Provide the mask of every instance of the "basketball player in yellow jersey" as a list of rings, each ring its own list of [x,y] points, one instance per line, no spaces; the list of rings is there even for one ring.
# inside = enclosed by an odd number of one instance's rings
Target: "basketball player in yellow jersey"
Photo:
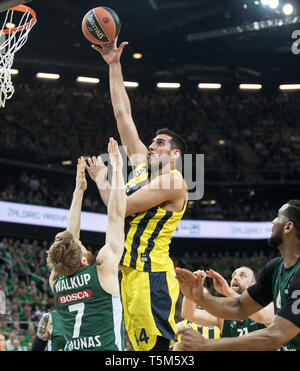
[[[175,340],[176,324],[174,319],[175,307],[179,293],[179,287],[175,275],[174,266],[169,254],[169,244],[178,224],[184,213],[187,202],[187,188],[181,173],[175,168],[176,162],[180,160],[184,153],[185,145],[182,138],[170,130],[164,129],[157,131],[155,136],[148,148],[140,139],[131,112],[131,105],[125,89],[120,61],[120,57],[126,42],[117,47],[117,40],[112,44],[103,48],[92,46],[98,51],[109,66],[110,90],[113,108],[122,144],[125,147],[133,169],[133,174],[126,187],[127,199],[126,213],[128,225],[123,256],[121,260],[122,282],[121,288],[125,322],[126,329],[134,350],[168,350],[170,340]],[[105,167],[100,158],[93,157],[89,162],[88,171],[97,184],[103,202],[107,205],[110,189],[106,176]]]

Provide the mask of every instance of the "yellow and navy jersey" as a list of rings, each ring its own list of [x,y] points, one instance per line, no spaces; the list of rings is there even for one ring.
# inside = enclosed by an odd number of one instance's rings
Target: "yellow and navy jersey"
[[[202,336],[207,339],[219,339],[221,335],[220,330],[218,327],[214,326],[208,326],[210,327],[204,326],[200,326],[190,321],[186,320],[184,320],[184,327],[191,328],[201,333]]]
[[[215,326],[208,326],[210,327],[204,326],[200,326],[192,322],[185,319],[177,324],[178,331],[182,326],[182,325],[187,328],[191,328],[196,331],[197,331],[206,339],[218,339],[221,337],[221,333],[219,327]],[[175,345],[176,343],[175,341],[171,341],[170,344],[171,347]],[[182,342],[179,335],[177,339],[178,343]]]
[[[126,223],[125,231],[126,235],[124,252],[119,265],[127,266],[141,271],[154,272],[167,271],[174,268],[173,262],[169,255],[169,246],[174,232],[185,211],[187,203],[187,197],[182,211],[176,212],[168,211],[158,206],[132,216],[126,218]],[[132,177],[126,185],[126,193],[128,197],[147,183],[149,174],[146,163],[141,163],[135,170]],[[174,169],[169,173],[176,173],[182,176],[178,170]]]

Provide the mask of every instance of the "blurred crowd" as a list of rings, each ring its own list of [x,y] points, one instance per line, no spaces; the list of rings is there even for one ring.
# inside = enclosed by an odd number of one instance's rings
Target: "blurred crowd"
[[[300,164],[299,150],[300,146],[300,129],[297,118],[300,113],[300,94],[279,92],[276,96],[266,96],[258,92],[229,95],[219,93],[198,91],[192,94],[185,94],[178,92],[155,92],[143,94],[137,90],[128,89],[128,93],[131,99],[133,116],[142,140],[148,145],[156,130],[163,127],[168,127],[185,138],[187,145],[187,153],[205,153],[205,169],[222,177],[234,179],[247,176],[250,170],[258,171],[262,177],[267,179],[277,173],[281,176],[295,177]],[[46,164],[58,160],[75,159],[80,155],[92,155],[106,152],[108,138],[112,136],[119,138],[111,104],[109,93],[98,88],[75,86],[65,86],[16,84],[14,96],[4,110],[0,112],[0,155],[7,158],[20,158]]]
[[[279,92],[276,96],[266,96],[258,92],[229,95],[220,93],[199,91],[192,94],[185,94],[178,92],[153,92],[148,94],[128,89],[132,105],[132,112],[141,138],[147,145],[158,128],[168,127],[181,135],[187,142],[187,154],[204,153],[205,182],[248,181],[256,182],[265,181],[291,181],[300,179],[300,129],[297,118],[300,113],[300,94]],[[106,152],[108,139],[111,135],[120,141],[108,92],[95,87],[51,85],[47,84],[27,85],[29,84],[16,84],[14,96],[5,109],[0,111],[0,156],[8,161],[17,160],[46,167],[60,165],[63,160],[72,160],[74,165],[79,155],[88,156]],[[39,174],[29,168],[28,172],[18,173],[11,180],[8,176],[0,183],[0,198],[4,200],[66,208],[69,208],[73,187],[73,180],[70,176]],[[210,198],[215,202],[206,204],[201,201],[190,201],[184,218],[228,220],[272,220],[277,207],[271,200],[252,197],[237,197],[228,193]],[[95,189],[91,193],[89,188],[84,198],[83,207],[84,211],[105,212],[105,208]]]
[[[0,291],[4,292],[6,299],[5,315],[0,313],[0,350],[1,348],[1,335],[5,340],[7,351],[30,351],[36,333],[38,322],[43,314],[54,309],[53,302],[53,296],[48,283],[50,273],[46,264],[47,251],[52,241],[43,241],[27,238],[22,239],[2,238],[0,242]],[[229,282],[232,272],[238,267],[245,265],[259,273],[266,262],[274,256],[274,252],[258,251],[251,252],[239,251],[220,251],[214,252],[208,252],[186,251],[183,256],[173,255],[174,265],[193,270],[200,269],[213,269],[222,274]],[[182,298],[181,294],[177,304],[176,317],[179,322]],[[95,255],[99,247],[88,245],[87,249]],[[212,289],[212,281],[210,285]]]
[[[45,175],[38,175],[21,169],[20,172],[16,171],[11,176],[7,176],[0,188],[0,200],[5,201],[22,203],[54,207],[69,209],[74,187],[74,180],[71,176],[64,178],[51,174]],[[227,193],[222,195],[219,193],[213,202],[206,202],[202,200],[189,201],[186,211],[184,215],[184,219],[221,220],[256,221],[271,221],[277,213],[275,205],[265,197],[263,201],[260,198],[254,199],[247,194],[242,197]],[[89,185],[83,199],[82,210],[93,212],[106,213],[106,208],[101,199],[94,183],[87,175]]]

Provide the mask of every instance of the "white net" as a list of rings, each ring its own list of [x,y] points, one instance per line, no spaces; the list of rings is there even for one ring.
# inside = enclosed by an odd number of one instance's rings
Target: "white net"
[[[22,5],[11,9],[6,12],[5,19],[0,30],[0,107],[5,107],[6,100],[11,98],[14,92],[14,87],[11,78],[11,68],[13,64],[15,53],[26,43],[29,33],[36,21],[35,15],[33,18],[32,10],[28,7]],[[16,13],[19,15],[18,24],[16,24]]]

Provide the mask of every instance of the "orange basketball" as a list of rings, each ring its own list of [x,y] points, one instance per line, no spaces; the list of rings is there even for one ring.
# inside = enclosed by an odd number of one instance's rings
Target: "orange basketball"
[[[115,11],[109,8],[105,7],[98,7],[92,9],[85,14],[82,21],[82,31],[87,40],[88,40],[93,44],[104,45],[113,42],[118,35],[120,31],[121,27],[121,23],[119,18]]]

